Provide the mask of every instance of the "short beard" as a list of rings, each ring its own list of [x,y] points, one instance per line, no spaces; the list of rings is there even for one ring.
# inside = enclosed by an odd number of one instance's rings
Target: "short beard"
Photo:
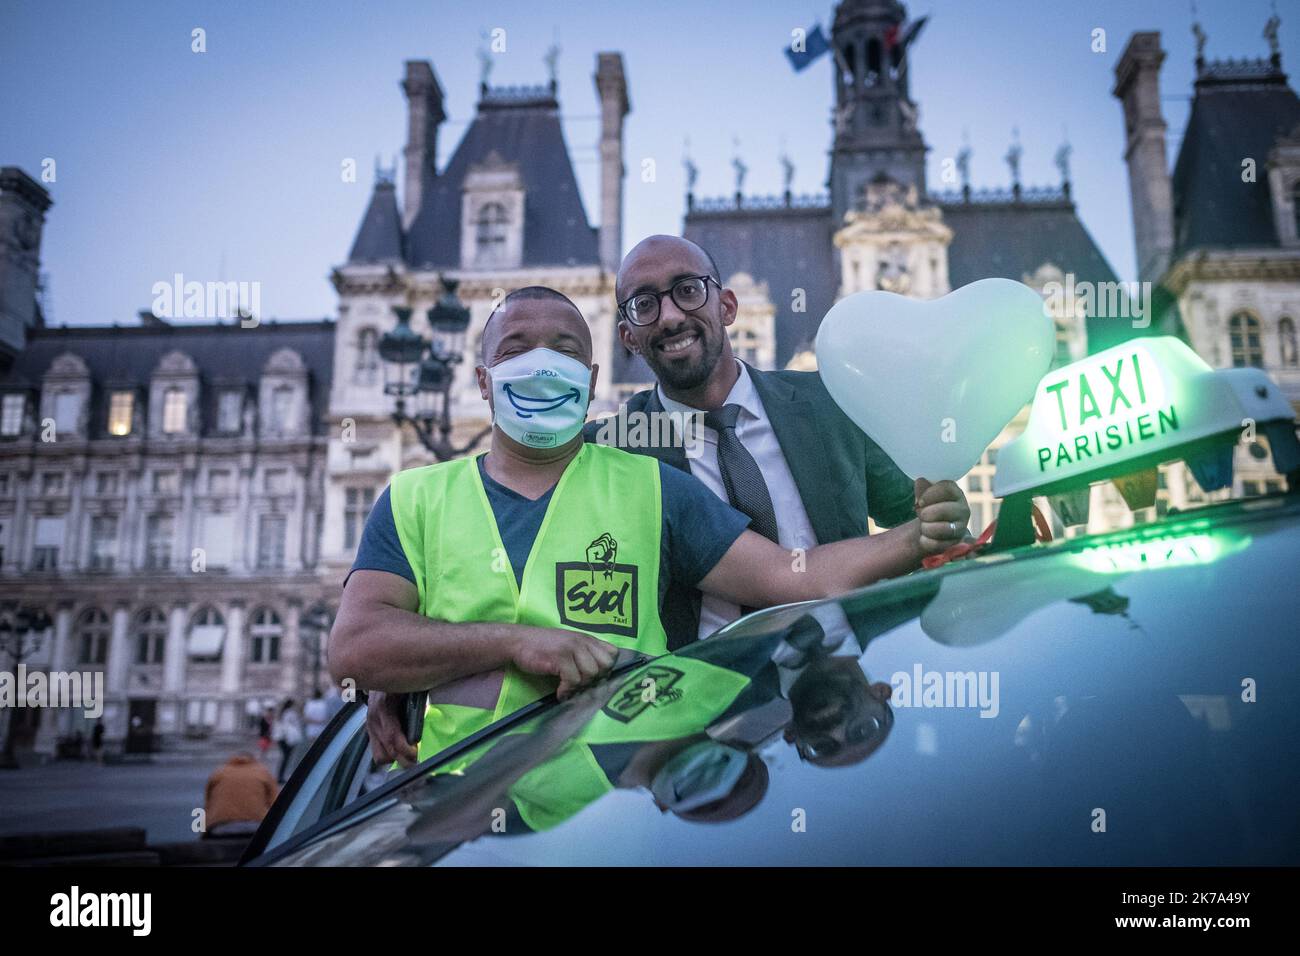
[[[643,353],[643,357],[660,383],[664,386],[675,391],[691,391],[705,384],[709,379],[717,365],[723,350],[722,336],[715,336],[706,328],[699,332],[703,350],[702,358],[694,364],[683,366],[660,360],[658,350],[653,347]]]

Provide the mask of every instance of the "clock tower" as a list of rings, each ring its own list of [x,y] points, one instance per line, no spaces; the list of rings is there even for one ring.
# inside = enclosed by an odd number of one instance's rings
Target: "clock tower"
[[[845,215],[864,201],[867,185],[885,178],[925,196],[925,155],[927,147],[917,126],[917,108],[909,93],[909,45],[916,39],[924,20],[908,25],[904,5],[896,0],[843,0],[836,10],[832,31],[835,88],[834,137],[831,153],[830,192],[834,228],[843,224]]]
[[[40,262],[40,244],[45,213],[52,203],[48,192],[41,184],[15,166],[0,168],[0,373],[9,367],[15,355],[25,347],[28,330],[43,324],[37,304]]]

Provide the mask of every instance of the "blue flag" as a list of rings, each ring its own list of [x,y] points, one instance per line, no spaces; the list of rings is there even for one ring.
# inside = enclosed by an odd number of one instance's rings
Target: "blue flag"
[[[796,51],[793,47],[793,42],[785,48],[785,53],[796,71],[801,71],[830,49],[829,44],[823,32],[820,23],[806,33],[803,51]]]

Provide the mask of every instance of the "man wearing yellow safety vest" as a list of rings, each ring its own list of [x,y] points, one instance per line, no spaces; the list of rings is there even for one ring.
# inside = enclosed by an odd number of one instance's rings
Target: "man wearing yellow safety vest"
[[[581,430],[597,376],[588,324],[574,304],[556,290],[530,286],[506,297],[485,324],[477,382],[494,415],[491,445],[487,454],[409,470],[396,475],[368,518],[357,559],[347,581],[329,644],[329,666],[334,679],[388,694],[431,689],[418,754],[421,760],[554,690],[563,698],[607,673],[621,647],[656,656],[667,649],[658,610],[669,580],[680,580],[742,606],[756,607],[828,597],[917,567],[924,556],[954,544],[970,515],[955,483],[937,482],[923,495],[916,519],[875,536],[842,540],[794,555],[746,527],[750,519],[720,500],[695,478],[658,460],[583,441]],[[376,759],[409,763],[418,755],[407,745],[392,704],[372,692],[371,746]]]

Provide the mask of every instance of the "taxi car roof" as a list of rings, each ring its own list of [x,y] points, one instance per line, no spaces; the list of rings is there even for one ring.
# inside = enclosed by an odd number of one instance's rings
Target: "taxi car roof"
[[[1233,529],[1254,530],[1257,545],[1268,538],[1266,533],[1282,530],[1292,538],[1300,527],[1296,521],[1300,514],[1300,496],[1290,494],[1223,502],[1214,505],[1169,515],[1166,519],[1158,523],[1136,526],[1132,528],[1099,535],[1085,536],[1056,541],[1051,543],[1017,548],[996,554],[951,563],[935,570],[918,572],[909,576],[875,584],[832,600],[801,605],[791,605],[757,612],[726,627],[708,640],[691,648],[699,648],[703,644],[708,644],[734,637],[742,638],[746,635],[752,635],[774,627],[779,627],[817,606],[831,605],[865,610],[864,616],[855,622],[855,626],[861,626],[864,632],[858,635],[865,638],[866,649],[862,653],[861,658],[864,663],[874,656],[882,656],[874,653],[884,647],[872,639],[876,636],[895,631],[901,635],[900,646],[910,646],[914,655],[919,658],[923,654],[937,655],[966,653],[977,653],[983,657],[985,662],[994,664],[1006,671],[1010,666],[1009,661],[1013,660],[1024,673],[1034,675],[1035,680],[1043,679],[1047,668],[1056,659],[1053,654],[1046,654],[1044,661],[1032,661],[1033,655],[1018,654],[1018,649],[1036,645],[1025,643],[1027,637],[1023,632],[1026,625],[1023,619],[1008,625],[1008,632],[1018,635],[1015,639],[999,642],[995,637],[972,641],[970,631],[958,629],[950,631],[953,640],[946,648],[942,646],[945,642],[937,640],[931,635],[925,633],[921,618],[924,610],[933,608],[936,596],[946,587],[945,582],[952,581],[955,588],[957,580],[965,579],[974,582],[976,578],[992,574],[1002,582],[1014,581],[1018,578],[1034,577],[1036,573],[1033,569],[1041,567],[1044,575],[1048,575],[1052,567],[1060,564],[1071,556],[1076,556],[1094,549],[1167,538],[1172,539],[1204,533],[1214,534],[1220,532],[1231,533]],[[448,756],[446,752],[390,781],[380,790],[354,804],[295,838],[257,862],[262,863],[291,860],[301,856],[325,837],[345,836],[358,825],[365,826],[363,821],[393,808],[392,795],[402,787],[421,778],[431,767],[444,762]],[[518,840],[532,841],[545,848],[547,853],[555,854],[559,851],[552,834],[536,834],[525,838],[519,838],[510,844],[480,840],[474,841],[473,847],[463,847],[458,850],[454,845],[445,846],[442,851],[451,853],[450,860],[454,862],[499,862],[504,860],[517,861],[529,858],[529,853],[524,853],[522,858],[516,852],[525,845]],[[647,817],[632,808],[632,795],[624,791],[596,801],[600,808],[594,807],[587,813],[579,815],[579,820],[585,820],[593,815],[600,820],[600,826],[607,828],[614,825],[621,813],[637,814],[635,823],[628,822],[629,826],[649,826],[654,824],[655,816]],[[1204,691],[1205,675],[1198,671],[1203,659],[1208,660],[1223,649],[1204,645],[1191,645],[1183,650],[1191,656],[1182,662],[1168,656],[1153,658],[1148,664],[1161,659],[1170,665],[1167,669],[1171,675],[1179,675],[1191,679],[1197,691]],[[931,848],[910,856],[907,847],[895,844],[883,861],[894,862],[953,862],[967,859],[957,852],[964,846],[971,850],[978,841],[968,835],[955,841],[955,845],[947,850]],[[701,827],[697,824],[691,831],[694,841],[701,841],[705,830],[718,835],[729,833],[725,838],[715,837],[720,862],[725,862],[728,853],[746,860],[754,854],[747,848],[744,840],[737,842],[736,831],[746,831],[747,827],[742,821],[734,821],[722,827]],[[1108,631],[1104,643],[1117,649],[1111,656],[1117,660],[1094,661],[1089,666],[1096,668],[1098,674],[1106,674],[1106,680],[1100,682],[1098,686],[1106,686],[1107,680],[1111,686],[1119,687],[1129,680],[1121,666],[1131,664],[1122,660],[1127,653],[1141,653],[1140,645],[1138,651],[1132,651],[1123,638],[1119,639]],[[455,748],[455,752],[462,753],[470,746],[476,746],[479,742],[496,737],[530,719],[542,710],[554,710],[553,701],[536,709],[498,723],[462,747]],[[1190,619],[1185,608],[1181,608],[1162,598],[1158,588],[1145,588],[1143,608],[1148,607],[1168,619],[1177,618],[1190,626]],[[1185,711],[1175,707],[1167,707],[1158,714],[1148,714],[1149,719],[1163,726],[1178,727],[1177,733],[1188,734],[1187,728],[1178,723],[1179,715],[1186,716]],[[1069,642],[1063,644],[1060,635],[1049,629],[1034,637],[1041,645],[1048,645],[1063,655],[1062,660],[1077,652]],[[793,775],[807,777],[796,763],[793,767],[788,765],[778,766],[772,776],[773,792],[786,792],[794,800],[794,795],[788,786],[781,786],[780,781]],[[1280,672],[1288,667],[1293,671],[1297,667],[1294,653],[1288,657],[1267,661],[1273,672],[1269,675],[1280,680],[1285,676]],[[576,822],[565,827],[570,842],[576,840],[580,843],[589,836],[596,839],[589,823],[579,826]],[[883,756],[872,758],[867,764],[880,766],[889,761],[900,759],[898,751],[907,751],[907,746],[881,749]],[[569,862],[591,862],[602,855],[597,848],[589,848],[582,852],[568,851],[572,858]],[[808,841],[808,846],[793,852],[793,857],[788,853],[781,859],[788,861],[797,858],[806,860],[820,857],[807,855],[813,850],[813,845],[823,846],[819,841]],[[1104,623],[1107,628],[1113,628],[1114,622],[1108,617],[1104,618],[1096,615],[1113,613],[1108,609],[1099,610],[1093,607],[1094,616],[1084,619],[1092,626],[1100,626]],[[1271,589],[1269,595],[1263,595],[1266,599],[1279,602],[1296,601],[1290,589]],[[951,731],[956,735],[977,736],[982,721],[976,720],[975,729],[943,726],[944,732]],[[633,840],[637,848],[637,862],[655,861],[655,853]],[[1082,843],[1076,850],[1075,860],[1086,862],[1099,862]],[[815,789],[828,787],[828,783],[836,778],[829,776],[838,772],[831,770],[821,770]],[[1195,576],[1208,569],[1189,568],[1185,566],[1166,567],[1165,570]],[[1289,853],[1288,859],[1293,859],[1300,850],[1294,843],[1294,831],[1289,836],[1292,842],[1283,847],[1280,852]],[[1140,573],[1157,569],[1157,565],[1140,565],[1127,570],[1121,577],[1128,578],[1135,572]],[[990,604],[1005,603],[1005,595],[1000,587],[993,590],[998,593],[988,594],[986,599]],[[1066,602],[1077,604],[1083,598],[1069,596],[1046,605],[1054,608],[1066,606]],[[1263,623],[1265,627],[1288,626],[1281,623],[1286,615],[1280,613]],[[1165,702],[1180,700],[1186,695],[1167,693],[1155,694]],[[1297,777],[1294,761],[1291,765],[1283,767],[1283,776]],[[1168,862],[1172,859],[1183,859],[1163,844],[1165,850],[1175,855],[1161,857],[1159,861],[1148,862]],[[1279,610],[1290,613],[1289,626],[1293,628],[1296,615],[1294,606]],[[852,787],[829,787],[843,796],[852,791]],[[839,859],[831,846],[823,847],[829,855],[826,860]],[[1023,862],[1022,858],[1010,854],[1002,862]],[[981,845],[980,850],[986,855],[980,858],[986,860],[988,852],[996,852],[987,845]],[[1198,588],[1205,590],[1204,585],[1210,578],[1198,578]],[[1004,644],[1007,655],[1001,655],[996,651],[1000,643]],[[633,664],[629,663],[619,670],[624,676]],[[600,685],[608,690],[615,686],[610,680]],[[1296,709],[1291,708],[1289,719],[1294,724]],[[1108,858],[1111,863],[1124,856],[1120,853]],[[997,798],[1004,803],[1008,802],[1008,794],[1002,794]],[[329,862],[329,854],[324,854],[317,861]],[[833,807],[822,806],[823,812],[836,812]],[[1256,664],[1261,664],[1260,653],[1256,652],[1254,656]],[[1086,702],[1090,696],[1084,693],[1079,699]],[[984,785],[997,789],[993,783],[986,780]],[[928,766],[923,761],[911,769]],[[967,771],[974,772],[967,757]],[[1166,774],[1172,777],[1178,775],[1166,769]],[[966,659],[961,666],[969,666],[972,662]],[[1172,582],[1174,578],[1166,577],[1159,580]],[[1029,617],[1033,617],[1034,611],[1044,608],[1031,609]],[[1085,712],[1088,707],[1079,707],[1078,712]],[[342,845],[347,846],[350,838],[345,838]],[[1027,852],[1028,857],[1037,859],[1032,852]],[[1036,719],[1041,723],[1044,718],[1040,714]],[[1251,580],[1247,575],[1240,578],[1245,581]],[[1198,698],[1205,695],[1199,693],[1191,696]],[[904,638],[903,631],[913,636]],[[1257,668],[1255,673],[1263,673],[1262,668]],[[660,661],[675,655],[665,655]],[[966,589],[965,594],[977,593]],[[805,778],[802,783],[806,785],[810,782]],[[1147,782],[1158,788],[1160,784]],[[914,799],[916,795],[912,793],[908,799]],[[612,810],[606,805],[613,805],[616,809]],[[920,732],[920,724],[914,729]],[[776,763],[782,763],[779,755]],[[765,816],[771,817],[770,809]],[[862,774],[857,774],[860,783]],[[1015,799],[1010,799],[1011,804],[1015,803]],[[1299,781],[1289,781],[1288,785]],[[1187,843],[1184,835],[1182,843]],[[1180,766],[1180,771],[1187,769]],[[1003,570],[995,572],[998,567]],[[1030,720],[1028,715],[1023,719]],[[879,666],[872,662],[873,667]],[[1004,824],[1003,829],[1009,828]],[[711,841],[703,840],[706,844]]]

